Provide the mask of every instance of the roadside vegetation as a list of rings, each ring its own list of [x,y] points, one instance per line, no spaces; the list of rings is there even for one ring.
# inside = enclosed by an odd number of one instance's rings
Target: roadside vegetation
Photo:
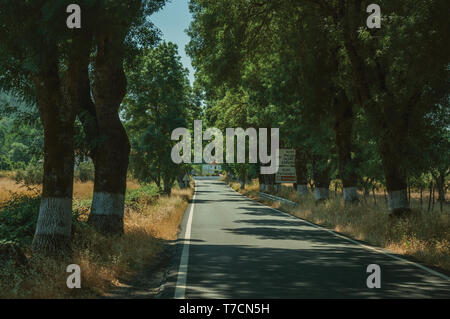
[[[170,138],[172,128],[186,126],[198,117],[200,101],[196,98],[175,44],[161,41],[161,33],[151,21],[150,16],[164,7],[166,1],[154,0],[101,1],[79,0],[78,4],[83,10],[83,29],[65,29],[67,1],[57,1],[52,3],[7,1],[0,4],[0,20],[4,29],[0,38],[0,297],[62,298],[99,296],[123,279],[136,273],[145,265],[157,259],[167,240],[176,239],[179,221],[192,191],[180,182],[191,169],[189,165],[178,166],[170,161],[170,149],[174,143]],[[66,285],[68,264],[77,264],[81,267],[82,289],[70,290]],[[41,13],[35,17],[30,12]]]
[[[437,198],[436,209],[444,210],[446,193],[449,187],[450,162],[449,69],[450,46],[441,46],[448,33],[448,19],[443,12],[448,9],[448,2],[437,0],[382,1],[378,3],[382,9],[381,29],[372,29],[366,26],[368,1],[264,1],[220,0],[216,1],[192,0],[191,11],[194,18],[187,33],[192,37],[186,49],[197,71],[196,76],[205,100],[205,121],[208,126],[222,129],[240,127],[247,130],[266,128],[279,128],[279,145],[281,149],[295,149],[295,163],[290,164],[296,173],[295,188],[300,195],[309,188],[313,190],[317,202],[327,201],[335,187],[342,189],[345,203],[362,202],[367,195],[384,189],[389,205],[384,206],[392,216],[401,217],[413,214],[409,199],[412,188],[423,198],[430,193]],[[260,174],[260,167],[268,164],[233,164],[228,161],[223,166],[228,175],[236,178],[243,184],[257,177],[262,190],[278,188],[276,174]],[[252,146],[246,141],[247,150]]]
[[[443,211],[436,206],[428,212],[424,199],[420,200],[420,193],[412,191],[410,204],[413,211],[410,217],[406,219],[393,219],[389,217],[386,199],[383,192],[377,192],[367,197],[358,204],[344,205],[341,191],[333,192],[329,200],[320,204],[316,203],[312,193],[300,197],[292,186],[282,186],[281,190],[273,195],[285,198],[297,203],[295,208],[285,204],[265,200],[258,198],[259,186],[258,180],[254,180],[242,188],[239,182],[229,181],[232,188],[242,194],[267,205],[284,211],[309,221],[370,244],[387,249],[395,253],[410,256],[420,262],[450,271],[450,205],[445,205]],[[363,191],[359,195],[364,198]]]
[[[157,262],[159,255],[168,241],[176,239],[179,225],[188,201],[192,194],[192,188],[182,189],[174,188],[171,196],[161,195],[154,184],[141,186],[132,181],[128,182],[125,205],[124,232],[123,236],[110,237],[100,233],[87,223],[93,188],[93,183],[75,183],[75,193],[72,212],[73,228],[72,253],[70,257],[59,259],[31,255],[31,246],[39,210],[40,198],[39,192],[32,193],[16,184],[10,178],[8,184],[3,177],[0,181],[4,187],[0,188],[0,258],[2,264],[0,268],[0,298],[95,298],[103,295],[125,280],[142,271],[145,267]],[[82,268],[81,277],[82,289],[68,289],[66,285],[67,276],[66,267],[71,264],[77,264]],[[7,255],[1,249],[9,249],[8,259],[3,260],[1,256]]]
[[[449,208],[447,192],[450,186],[450,98],[450,46],[442,44],[448,33],[448,20],[443,11],[448,10],[448,2],[437,0],[380,1],[381,15],[381,29],[372,29],[366,26],[368,1],[290,1],[192,0],[191,10],[194,19],[188,31],[191,38],[186,50],[192,58],[199,85],[203,88],[205,103],[205,120],[207,124],[222,129],[240,127],[244,129],[279,128],[279,144],[281,149],[295,150],[295,160],[290,166],[289,180],[294,183],[293,188],[282,187],[279,182],[282,176],[261,174],[261,167],[268,164],[224,164],[223,168],[240,191],[254,197],[257,191],[279,194],[299,203],[297,210],[282,207],[301,217],[379,246],[412,256],[426,263],[449,269]],[[251,142],[249,138],[246,144],[248,151]]]
[[[1,292],[6,296],[59,297],[96,294],[157,255],[162,238],[174,238],[176,225],[190,191],[182,188],[183,177],[194,168],[190,163],[175,165],[171,159],[173,129],[185,126],[192,133],[194,120],[202,120],[206,127],[255,129],[280,128],[280,148],[295,149],[295,188],[280,190],[283,195],[300,202],[299,216],[447,269],[448,265],[448,204],[445,198],[450,185],[450,61],[448,0],[378,0],[383,12],[380,30],[366,26],[368,0],[319,1],[189,0],[192,22],[187,32],[191,39],[186,48],[195,69],[195,82],[191,84],[175,44],[161,40],[161,33],[152,22],[152,15],[164,7],[166,0],[76,1],[83,9],[83,29],[64,28],[68,1],[25,1],[7,0],[0,2],[0,164],[0,224]],[[260,175],[262,163],[236,161],[237,157],[223,165],[224,171],[244,188],[248,181],[258,179],[249,189],[273,192],[280,188],[275,174]],[[66,291],[61,259],[81,264],[86,290]],[[224,152],[210,149],[217,158]]]

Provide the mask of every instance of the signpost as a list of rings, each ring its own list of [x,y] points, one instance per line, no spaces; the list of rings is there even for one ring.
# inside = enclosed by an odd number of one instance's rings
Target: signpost
[[[279,149],[279,169],[276,175],[275,182],[278,183],[296,183],[295,157],[295,149]]]

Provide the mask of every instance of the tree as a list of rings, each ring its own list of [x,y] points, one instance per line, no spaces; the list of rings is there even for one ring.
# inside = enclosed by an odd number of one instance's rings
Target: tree
[[[369,1],[342,1],[339,6],[334,3],[321,4],[322,16],[334,24],[334,31],[340,38],[344,52],[341,63],[349,65],[352,73],[350,83],[355,90],[358,102],[366,112],[372,128],[376,135],[377,142],[382,161],[389,198],[389,208],[392,215],[402,215],[409,211],[406,188],[407,177],[412,162],[422,159],[415,150],[414,143],[424,137],[422,128],[427,121],[426,116],[439,98],[437,91],[448,97],[448,67],[449,45],[444,45],[449,22],[444,13],[448,8],[446,1],[383,1],[379,4],[383,9],[382,28],[378,31],[369,30],[363,23],[366,14],[364,9]],[[445,82],[447,90],[439,89]]]
[[[124,115],[128,132],[133,136],[132,142],[131,169],[135,177],[144,182],[155,182],[164,193],[169,194],[176,179],[182,177],[189,169],[173,163],[171,156],[171,149],[176,142],[171,140],[172,131],[178,128],[187,127],[187,118],[192,117],[192,111],[196,108],[192,101],[192,92],[188,78],[188,71],[183,67],[175,44],[162,42],[158,47],[141,50],[141,55],[134,65],[127,70],[129,81],[129,91],[124,103]]]
[[[356,186],[359,178],[385,180],[389,196],[388,204],[391,215],[402,215],[409,211],[406,190],[408,175],[431,167],[429,157],[422,154],[427,148],[420,149],[417,145],[431,145],[431,135],[426,132],[432,117],[440,117],[435,105],[448,106],[449,45],[445,39],[449,25],[444,12],[448,11],[448,4],[443,0],[423,1],[382,1],[382,29],[370,30],[366,25],[368,1],[349,0],[343,1],[217,1],[195,0],[190,3],[194,19],[189,30],[192,39],[188,47],[201,84],[205,87],[208,103],[216,103],[229,87],[240,87],[251,96],[259,96],[264,110],[269,105],[274,105],[277,113],[289,119],[287,127],[289,146],[305,150],[316,163],[312,163],[315,178],[327,187],[327,175],[334,175],[334,166],[337,161],[338,175],[344,185],[344,200],[349,203],[357,200]],[[355,124],[360,113],[366,118],[367,127],[362,130],[371,134],[369,141],[375,142],[376,150],[372,158],[358,153],[365,149],[356,143]],[[326,127],[334,127],[334,147],[321,133],[331,134]],[[379,162],[383,169],[383,178],[378,175]],[[357,175],[364,171],[371,176]],[[304,165],[298,165],[298,169],[304,169]]]
[[[76,98],[78,70],[81,64],[89,60],[90,46],[83,45],[85,40],[79,31],[65,29],[65,1],[50,4],[43,1],[25,2],[6,1],[2,3],[0,20],[4,23],[0,48],[5,58],[0,61],[2,68],[5,72],[1,82],[3,86],[37,103],[44,131],[44,177],[42,198],[36,232],[33,242],[33,251],[59,255],[69,250],[70,244],[72,213],[73,165],[74,161],[73,144],[74,123],[78,105]]]
[[[4,1],[0,8],[0,16],[4,29],[0,37],[0,67],[3,72],[0,78],[0,86],[37,104],[44,131],[44,175],[42,199],[36,232],[33,243],[33,251],[59,255],[69,251],[71,231],[74,153],[74,125],[76,116],[92,102],[90,86],[95,100],[95,116],[99,134],[96,173],[95,193],[90,220],[99,230],[115,233],[123,232],[123,204],[126,181],[126,171],[128,163],[127,139],[118,115],[118,108],[125,92],[126,84],[122,67],[127,45],[143,38],[131,34],[132,40],[126,39],[129,31],[139,29],[149,12],[153,12],[162,6],[165,1],[86,1],[79,3],[83,12],[83,29],[66,29],[66,8],[70,1],[50,3],[43,1],[24,2]],[[92,66],[93,85],[89,86],[89,69],[91,54],[95,50],[95,60]],[[117,167],[117,173],[112,172]]]
[[[4,92],[0,92],[0,156],[0,169],[6,170],[13,169],[22,168],[32,162],[36,162],[42,158],[43,154],[43,131],[38,111],[35,105],[26,103]]]
[[[123,234],[124,205],[126,186],[127,171],[129,162],[130,146],[129,139],[119,117],[119,110],[127,89],[127,81],[124,69],[124,63],[132,63],[138,52],[138,47],[149,47],[158,39],[157,33],[148,18],[152,14],[164,6],[166,0],[134,0],[106,2],[97,15],[97,24],[93,30],[96,53],[93,63],[92,81],[89,85],[87,69],[83,70],[84,76],[82,89],[83,107],[80,115],[86,134],[92,141],[92,148],[91,153],[95,167],[95,173],[94,194],[89,221],[97,230],[109,234]],[[91,98],[91,90],[94,102]]]

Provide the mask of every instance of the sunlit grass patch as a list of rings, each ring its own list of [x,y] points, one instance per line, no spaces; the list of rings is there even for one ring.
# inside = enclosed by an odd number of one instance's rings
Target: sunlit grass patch
[[[6,202],[10,200],[15,196],[19,195],[23,195],[34,196],[40,193],[40,188],[34,189],[29,188],[17,183],[13,180],[11,176],[5,177],[0,177],[0,207]]]
[[[11,198],[16,195],[26,195],[33,196],[41,194],[42,188],[40,185],[26,186],[22,183],[19,183],[14,180],[15,173],[11,171],[0,171],[0,205]],[[81,182],[75,179],[74,183],[73,196],[74,200],[92,199],[94,186],[94,183],[90,181],[86,182]],[[127,190],[132,191],[140,188],[140,185],[136,181],[130,180],[127,183]]]

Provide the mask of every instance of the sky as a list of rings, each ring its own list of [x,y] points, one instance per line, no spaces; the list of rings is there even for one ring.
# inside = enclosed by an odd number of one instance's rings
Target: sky
[[[161,11],[158,12],[151,16],[152,22],[162,31],[162,39],[168,42],[172,42],[178,45],[179,54],[184,67],[189,69],[189,77],[191,84],[193,84],[194,78],[194,71],[192,67],[190,58],[187,55],[185,51],[185,47],[190,38],[184,31],[189,27],[192,17],[189,11],[188,4],[189,0],[170,0]]]

